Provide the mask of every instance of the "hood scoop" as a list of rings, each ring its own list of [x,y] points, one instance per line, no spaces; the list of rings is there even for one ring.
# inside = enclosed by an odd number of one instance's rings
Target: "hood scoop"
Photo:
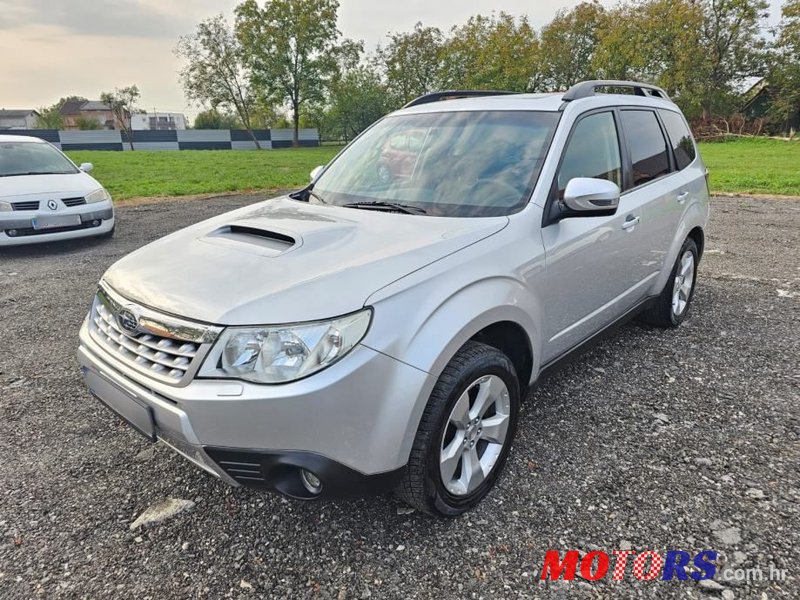
[[[277,231],[271,227],[267,228],[259,224],[243,222],[238,222],[219,227],[199,239],[199,241],[227,247],[233,249],[269,257],[279,256],[302,245],[302,240],[299,236],[281,231]]]

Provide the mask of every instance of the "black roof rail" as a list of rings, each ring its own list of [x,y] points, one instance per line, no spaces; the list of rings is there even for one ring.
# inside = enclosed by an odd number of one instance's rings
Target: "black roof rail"
[[[474,97],[496,96],[517,94],[519,92],[490,90],[485,91],[477,90],[447,90],[426,94],[415,99],[403,106],[404,109],[416,106],[435,102]]]
[[[596,95],[595,89],[600,88],[609,87],[616,88],[632,88],[634,95],[659,98],[670,101],[670,99],[666,92],[662,89],[654,85],[638,82],[618,80],[591,80],[577,83],[570,88],[564,95],[562,99],[567,102]]]

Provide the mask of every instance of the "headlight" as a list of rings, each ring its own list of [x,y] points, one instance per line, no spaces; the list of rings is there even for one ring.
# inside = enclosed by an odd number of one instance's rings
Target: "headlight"
[[[255,327],[232,327],[225,330],[218,339],[198,375],[205,377],[234,378],[260,383],[271,384],[290,382],[315,373],[335,363],[356,346],[366,334],[371,318],[371,308],[333,320],[294,325]]]
[[[10,202],[0,201],[0,212],[10,212],[12,209]]]
[[[89,204],[96,203],[108,200],[111,200],[111,197],[105,188],[100,188],[96,190],[91,192],[85,196],[86,203]]]

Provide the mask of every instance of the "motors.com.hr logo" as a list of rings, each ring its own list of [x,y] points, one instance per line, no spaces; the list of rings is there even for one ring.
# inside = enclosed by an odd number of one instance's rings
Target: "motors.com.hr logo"
[[[714,550],[705,550],[694,553],[681,550],[670,550],[663,555],[651,550],[639,552],[631,550],[613,550],[610,554],[603,551],[592,551],[583,555],[577,550],[569,550],[562,556],[558,550],[550,550],[545,555],[540,580],[559,580],[572,581],[578,576],[587,581],[609,580],[620,581],[629,576],[642,581],[673,581],[700,581],[713,579],[718,575],[725,582],[738,581],[786,581],[787,571],[770,565],[768,571],[757,566],[750,568],[724,568],[718,574],[718,552]]]
[[[562,558],[560,551],[551,550],[546,553],[540,580],[560,580],[573,581],[578,574],[583,580],[594,581],[605,579],[610,575],[612,580],[617,581],[623,580],[629,572],[638,580],[647,581],[659,579],[668,581],[673,579],[698,581],[713,578],[716,573],[717,552],[713,550],[706,550],[693,554],[680,550],[669,550],[664,556],[654,551],[648,550],[638,553],[632,550],[613,550],[610,555],[603,551],[593,551],[581,556],[579,550],[568,550]]]

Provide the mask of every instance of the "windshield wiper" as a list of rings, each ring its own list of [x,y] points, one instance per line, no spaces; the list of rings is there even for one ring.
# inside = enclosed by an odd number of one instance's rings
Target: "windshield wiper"
[[[20,172],[16,173],[0,174],[0,177],[26,176],[31,175],[39,175],[62,174],[68,174],[75,173],[72,171],[55,171],[51,172],[33,171],[27,172]]]
[[[317,193],[312,190],[314,189],[308,189],[308,192],[309,196],[313,196],[315,198],[320,202],[323,204],[328,204],[328,202],[322,197]]]
[[[380,201],[367,201],[363,202],[359,202],[344,204],[343,207],[354,208],[372,209],[379,210],[392,210],[407,214],[427,214],[426,210],[420,207],[400,203]]]

